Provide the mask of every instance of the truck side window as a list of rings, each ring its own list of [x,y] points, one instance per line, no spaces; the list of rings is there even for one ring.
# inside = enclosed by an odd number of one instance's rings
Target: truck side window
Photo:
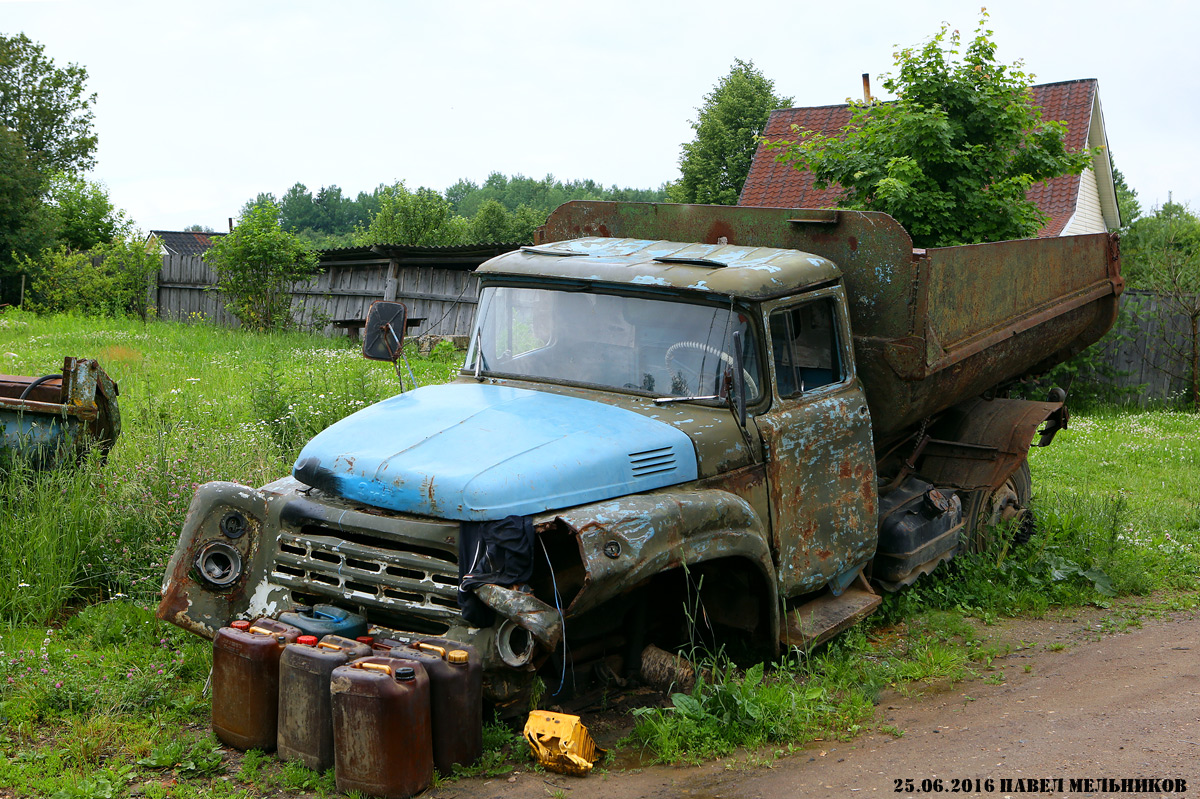
[[[772,348],[778,392],[781,397],[797,396],[812,389],[842,381],[844,377],[839,350],[834,301],[830,299],[821,299],[802,305],[773,311],[770,318]]]

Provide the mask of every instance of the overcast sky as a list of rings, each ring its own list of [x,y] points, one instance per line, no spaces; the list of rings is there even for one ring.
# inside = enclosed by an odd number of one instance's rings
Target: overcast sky
[[[861,94],[861,74],[868,71],[879,96],[879,76],[891,69],[894,45],[919,45],[946,21],[969,37],[979,15],[974,3],[928,1],[823,3],[780,0],[771,3],[635,0],[500,2],[237,0],[126,2],[103,0],[0,0],[0,33],[25,32],[60,65],[74,61],[89,70],[89,88],[97,93],[98,166],[93,174],[142,229],[179,229],[193,223],[224,230],[243,204],[261,191],[280,195],[298,181],[315,190],[334,183],[351,195],[397,180],[442,190],[464,176],[481,183],[490,171],[652,188],[677,177],[679,151],[704,95],[738,58],[751,61],[798,105],[831,105]],[[1198,4],[1181,2],[1073,2],[1011,0],[987,4],[1001,62],[1023,59],[1039,83],[1097,77],[1111,151],[1145,209],[1174,197],[1200,211],[1200,110],[1196,102]]]

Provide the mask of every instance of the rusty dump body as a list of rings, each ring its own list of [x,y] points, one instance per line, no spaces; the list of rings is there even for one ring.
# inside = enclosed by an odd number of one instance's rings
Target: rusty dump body
[[[877,607],[880,590],[898,590],[964,549],[980,546],[997,521],[1025,524],[1030,488],[1025,458],[1035,432],[1044,446],[1067,421],[1061,391],[1041,402],[1007,397],[1007,385],[1061,361],[1099,338],[1114,321],[1121,284],[1116,240],[1100,235],[914,250],[906,231],[885,214],[822,210],[577,202],[556,209],[532,246],[500,256],[479,267],[481,294],[470,349],[458,380],[397,395],[340,421],[305,446],[291,475],[261,488],[212,482],[197,491],[164,583],[159,616],[208,638],[232,619],[276,616],[298,604],[331,603],[364,616],[388,639],[436,638],[472,646],[481,654],[485,697],[499,708],[520,709],[539,670],[552,687],[586,673],[634,673],[650,643],[667,649],[720,631],[767,648],[818,643]],[[533,532],[527,581],[474,580],[470,590],[495,621],[468,623],[459,611],[460,572],[480,563],[479,552],[461,554],[465,526],[506,522],[521,518]]]
[[[73,461],[94,445],[105,455],[120,434],[120,417],[117,399],[118,388],[95,360],[66,356],[61,373],[37,377],[0,375],[0,433],[3,451],[10,456],[25,457],[40,465],[47,466]]]

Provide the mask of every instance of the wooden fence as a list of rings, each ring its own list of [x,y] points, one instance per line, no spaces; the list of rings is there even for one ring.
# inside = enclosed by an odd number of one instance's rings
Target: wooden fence
[[[515,244],[445,248],[423,248],[382,246],[325,251],[321,255],[321,271],[312,279],[290,285],[293,319],[302,327],[332,334],[340,331],[356,334],[372,301],[383,299],[402,301],[408,308],[410,335],[468,336],[478,294],[478,280],[473,269],[491,257],[516,248]],[[221,325],[238,326],[238,322],[226,309],[221,295],[215,289],[216,275],[200,257],[165,255],[152,300],[160,318],[185,321],[204,319]]]
[[[1153,401],[1172,401],[1185,394],[1187,387],[1188,359],[1191,348],[1190,337],[1191,324],[1189,319],[1156,293],[1142,290],[1127,290],[1121,297],[1121,314],[1117,324],[1102,342],[1102,357],[1118,374],[1113,380],[1118,387],[1130,391],[1129,398],[1141,404]]]

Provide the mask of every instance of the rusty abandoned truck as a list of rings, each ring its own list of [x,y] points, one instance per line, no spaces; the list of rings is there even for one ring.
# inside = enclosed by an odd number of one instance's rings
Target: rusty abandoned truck
[[[480,296],[466,361],[455,381],[401,393],[337,422],[305,446],[291,475],[258,489],[219,481],[198,489],[166,576],[158,616],[208,638],[228,622],[322,602],[355,612],[396,637],[434,636],[474,645],[483,658],[486,698],[500,708],[520,709],[539,668],[554,688],[567,667],[579,671],[601,662],[635,671],[644,647],[682,643],[687,627],[730,631],[775,648],[816,643],[870,613],[881,600],[877,590],[896,591],[957,553],[981,547],[998,521],[1022,525],[1031,488],[1026,456],[1036,433],[1042,446],[1068,421],[1062,391],[1041,402],[1006,397],[1008,385],[1053,366],[1100,338],[1114,322],[1122,284],[1116,238],[1102,234],[915,250],[904,228],[878,212],[591,202],[572,202],[553,212],[533,244],[479,266]],[[459,611],[465,541],[488,542],[526,526],[532,575],[517,585],[472,574],[471,596],[495,618],[472,624]]]

